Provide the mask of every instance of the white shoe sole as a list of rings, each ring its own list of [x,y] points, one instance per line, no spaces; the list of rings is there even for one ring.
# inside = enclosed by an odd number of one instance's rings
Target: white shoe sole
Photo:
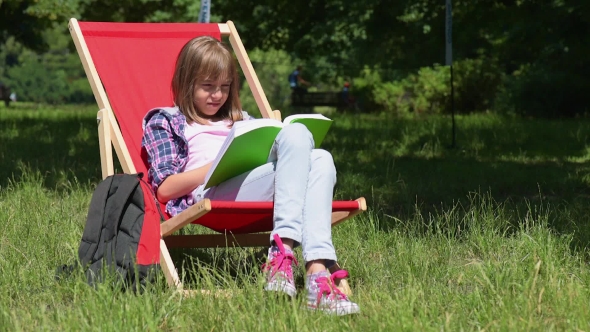
[[[309,304],[307,305],[307,309],[313,311],[321,311],[328,314],[333,315],[341,316],[355,314],[359,314],[360,312],[360,307],[354,303],[349,305],[338,306],[335,308],[322,307],[318,307],[315,305]]]
[[[295,297],[297,292],[295,288],[289,285],[282,285],[278,283],[267,283],[264,288],[265,291],[268,291],[281,292],[291,297]]]

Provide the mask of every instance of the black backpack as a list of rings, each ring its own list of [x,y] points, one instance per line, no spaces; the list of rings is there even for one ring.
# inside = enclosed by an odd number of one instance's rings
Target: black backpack
[[[155,198],[150,187],[142,178],[142,173],[137,174],[117,174],[108,177],[98,184],[92,196],[86,222],[78,252],[78,259],[84,270],[88,284],[94,285],[98,282],[103,282],[108,274],[114,275],[117,283],[121,282],[124,287],[130,287],[134,290],[138,290],[138,285],[144,285],[153,280],[155,269],[159,265],[160,223],[164,218],[161,212],[159,204]]]

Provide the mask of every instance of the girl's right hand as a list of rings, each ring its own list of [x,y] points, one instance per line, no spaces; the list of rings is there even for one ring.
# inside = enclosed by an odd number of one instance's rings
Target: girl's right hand
[[[200,185],[204,183],[204,179],[212,164],[211,162],[199,168],[184,172],[168,176],[159,186],[156,194],[159,201],[164,202],[184,196],[189,194]]]

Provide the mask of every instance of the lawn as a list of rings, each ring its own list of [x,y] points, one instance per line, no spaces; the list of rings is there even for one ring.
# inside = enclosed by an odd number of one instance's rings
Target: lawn
[[[304,295],[293,301],[268,296],[262,289],[263,278],[253,249],[230,249],[178,251],[173,253],[188,288],[232,290],[233,297],[198,296],[186,298],[167,288],[162,277],[140,295],[117,291],[105,284],[93,290],[79,276],[57,281],[54,270],[61,264],[71,263],[76,256],[90,197],[100,176],[95,107],[66,105],[53,107],[16,104],[12,110],[0,106],[0,260],[0,331],[68,330],[133,331],[330,331],[353,330],[365,331],[590,330],[590,269],[588,265],[590,238],[590,119],[548,120],[501,117],[490,113],[457,117],[457,147],[450,148],[451,137],[450,118],[441,116],[396,118],[381,114],[330,114],[335,123],[323,146],[333,153],[338,171],[337,199],[353,199],[363,195],[368,201],[369,211],[334,228],[334,239],[341,265],[350,271],[353,300],[361,304],[362,314],[348,317],[332,317],[303,310]],[[296,279],[301,289],[303,277],[300,270]]]

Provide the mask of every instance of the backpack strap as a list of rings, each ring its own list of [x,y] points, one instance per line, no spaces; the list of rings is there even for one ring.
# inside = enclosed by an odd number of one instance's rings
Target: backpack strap
[[[99,246],[100,237],[103,226],[104,212],[111,185],[113,180],[113,176],[109,176],[98,184],[92,196],[87,217],[86,223],[82,237],[81,244],[78,251],[78,255],[80,262],[84,267],[86,265],[91,261],[95,254]]]
[[[122,273],[122,277],[126,279],[127,270],[118,266],[121,262],[116,258],[120,257],[117,253],[117,243],[120,224],[122,221],[122,217],[127,207],[130,203],[130,198],[139,184],[137,175],[123,174],[119,176],[119,183],[113,196],[109,199],[109,203],[111,203],[106,216],[107,219],[105,223],[105,235],[104,239],[105,243],[104,256],[104,261],[106,265],[111,267]]]

